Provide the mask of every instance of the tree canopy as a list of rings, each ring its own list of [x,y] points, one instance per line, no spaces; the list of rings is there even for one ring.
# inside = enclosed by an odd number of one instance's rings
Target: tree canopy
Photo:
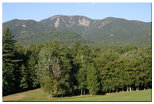
[[[107,47],[98,48],[92,47],[78,43],[69,46],[63,45],[56,41],[52,42],[48,42],[36,45],[32,44],[27,46],[22,46],[16,42],[11,34],[10,30],[7,28],[3,30],[3,95],[5,95],[35,88],[40,87],[49,93],[50,97],[66,96],[73,95],[82,95],[89,94],[93,95],[100,94],[123,91],[140,90],[152,88],[152,50],[150,46],[141,47],[131,46],[131,45]]]

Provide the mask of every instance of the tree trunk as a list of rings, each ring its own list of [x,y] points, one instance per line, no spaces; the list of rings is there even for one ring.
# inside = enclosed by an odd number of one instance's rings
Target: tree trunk
[[[52,95],[50,90],[49,93],[49,98],[52,98]]]
[[[114,91],[116,92],[114,93],[118,93],[118,89]]]
[[[132,91],[131,87],[129,87],[129,91]]]
[[[128,93],[129,89],[127,86],[127,91]]]
[[[82,88],[81,90],[81,94],[79,95],[82,95]]]
[[[52,94],[51,95],[50,93],[49,98],[52,98]]]
[[[84,96],[85,94],[85,88],[84,90]]]

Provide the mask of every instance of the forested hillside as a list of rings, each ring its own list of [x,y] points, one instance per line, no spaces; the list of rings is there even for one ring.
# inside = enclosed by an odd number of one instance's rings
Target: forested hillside
[[[67,96],[74,95],[82,95],[89,94],[93,95],[102,94],[113,92],[126,91],[136,90],[151,89],[152,87],[152,51],[151,46],[138,47],[130,45],[125,45],[121,46],[115,45],[114,46],[98,48],[92,47],[78,43],[74,43],[73,45],[67,45],[61,44],[57,41],[51,42],[45,42],[38,44],[31,44],[24,46],[15,41],[15,37],[14,37],[9,29],[5,28],[3,31],[3,96],[9,94],[31,89],[39,87],[43,88],[51,97]],[[65,35],[69,35],[70,39],[76,37],[80,39],[80,35],[76,34],[69,33],[65,31]]]
[[[69,44],[73,44],[74,42],[78,42],[86,44],[90,46],[104,46],[104,44],[112,45],[115,44],[121,45],[122,44],[126,45],[131,44],[131,45],[140,46],[151,45],[151,30],[151,22],[145,22],[132,20],[128,20],[120,18],[109,17],[104,19],[93,19],[83,16],[72,16],[60,15],[56,15],[40,21],[28,20],[20,20],[16,19],[3,23],[3,28],[8,27],[11,31],[15,38],[18,42],[24,45],[27,45],[33,43],[42,43],[48,41],[52,41],[57,40],[62,43],[67,45],[69,42]]]

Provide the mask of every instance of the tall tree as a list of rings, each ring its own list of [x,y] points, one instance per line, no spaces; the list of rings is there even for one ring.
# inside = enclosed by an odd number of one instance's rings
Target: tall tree
[[[60,45],[59,43],[55,42],[51,43],[53,44],[46,44],[46,46],[42,48],[39,54],[39,61],[38,65],[39,71],[40,84],[44,87],[43,85],[51,85],[44,88],[49,91],[47,92],[50,92],[50,95],[57,96],[63,96],[63,95],[71,93],[72,89],[70,85],[71,85],[70,78],[70,74],[71,68],[70,61],[68,57],[67,52],[68,51],[66,47]],[[48,80],[42,80],[46,78],[47,76],[48,78]],[[52,88],[50,89],[48,88]]]
[[[83,67],[79,69],[77,76],[77,78],[79,85],[79,89],[81,90],[80,95],[85,95],[85,91],[87,88],[87,69],[86,65],[84,66]]]
[[[100,91],[100,86],[99,77],[99,73],[97,69],[95,68],[93,64],[90,64],[88,67],[87,81],[88,83],[88,89],[91,95],[95,95],[99,93],[98,92]]]
[[[3,92],[4,96],[6,94],[12,93],[17,91],[15,90],[18,90],[19,80],[20,73],[17,62],[19,61],[16,57],[16,53],[15,46],[16,40],[15,42],[14,38],[11,33],[9,29],[10,28],[5,28],[3,31]]]

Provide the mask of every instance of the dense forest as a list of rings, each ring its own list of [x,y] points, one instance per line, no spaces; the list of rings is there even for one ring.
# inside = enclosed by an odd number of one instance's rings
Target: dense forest
[[[14,93],[32,89],[40,87],[49,93],[49,96],[54,97],[91,94],[91,95],[102,94],[117,92],[121,91],[142,90],[152,88],[152,51],[151,46],[138,47],[129,45],[104,47],[100,48],[92,47],[78,43],[70,46],[60,44],[58,41],[41,43],[39,44],[33,44],[25,46],[21,45],[15,41],[13,36],[8,28],[5,28],[3,31],[3,85],[3,96]]]

